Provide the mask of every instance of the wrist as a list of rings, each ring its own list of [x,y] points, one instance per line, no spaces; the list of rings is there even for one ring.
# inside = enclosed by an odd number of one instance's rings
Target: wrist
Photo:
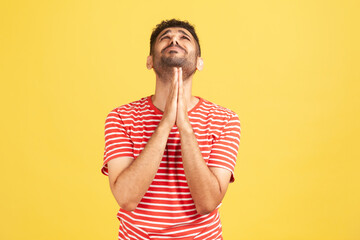
[[[161,118],[160,124],[159,122],[158,128],[162,129],[162,130],[170,132],[173,126],[174,125],[169,122],[170,121],[165,121],[167,120],[163,118],[162,120]]]
[[[177,125],[180,135],[183,134],[193,134],[194,132],[194,131],[190,123],[184,123],[186,124]]]

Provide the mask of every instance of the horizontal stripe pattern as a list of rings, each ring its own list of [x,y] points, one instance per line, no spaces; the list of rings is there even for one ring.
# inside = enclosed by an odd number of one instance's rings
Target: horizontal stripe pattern
[[[206,215],[198,214],[190,193],[182,163],[181,157],[180,134],[175,125],[171,130],[159,168],[148,190],[134,211],[130,212],[122,209],[118,211],[117,217],[120,221],[119,234],[119,239],[200,239],[222,239],[222,231],[220,218],[218,210],[221,204],[212,212]],[[199,101],[195,107],[188,112],[189,118],[191,124],[204,160],[208,167],[222,168],[231,172],[231,183],[235,180],[233,175],[240,141],[241,128],[239,119],[236,113],[228,109],[215,104],[202,98],[198,97]],[[151,95],[128,104],[113,109],[108,115],[105,122],[105,143],[103,163],[101,171],[104,175],[108,175],[108,162],[115,158],[122,157],[130,157],[135,160],[139,156],[161,120],[163,113],[152,104]]]

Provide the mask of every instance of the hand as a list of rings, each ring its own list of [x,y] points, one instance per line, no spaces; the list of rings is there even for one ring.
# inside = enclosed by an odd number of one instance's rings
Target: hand
[[[169,94],[166,103],[162,120],[164,122],[168,125],[168,127],[172,128],[176,122],[177,107],[178,97],[178,76],[179,76],[177,68],[174,68],[174,76]]]
[[[191,125],[188,117],[187,106],[184,94],[183,79],[182,68],[178,68],[180,69],[177,69],[178,73],[178,90],[177,105],[176,124],[179,130],[180,131],[186,128],[191,127]]]

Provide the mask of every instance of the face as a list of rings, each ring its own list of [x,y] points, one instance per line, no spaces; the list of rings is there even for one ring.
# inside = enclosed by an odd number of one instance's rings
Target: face
[[[198,51],[196,40],[192,36],[190,32],[183,28],[177,27],[172,28],[166,28],[160,33],[155,41],[153,48],[152,55],[152,61],[153,67],[156,73],[161,77],[163,77],[169,73],[172,75],[174,67],[182,67],[183,71],[183,78],[186,79],[192,75],[196,71],[198,59],[197,55]]]

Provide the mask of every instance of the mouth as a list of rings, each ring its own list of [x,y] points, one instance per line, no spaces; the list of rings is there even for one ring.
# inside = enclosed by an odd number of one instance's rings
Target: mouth
[[[168,46],[170,47],[166,47],[165,50],[164,48],[162,52],[166,52],[166,51],[170,53],[179,53],[177,52],[182,51],[186,52],[184,49],[178,46]]]

